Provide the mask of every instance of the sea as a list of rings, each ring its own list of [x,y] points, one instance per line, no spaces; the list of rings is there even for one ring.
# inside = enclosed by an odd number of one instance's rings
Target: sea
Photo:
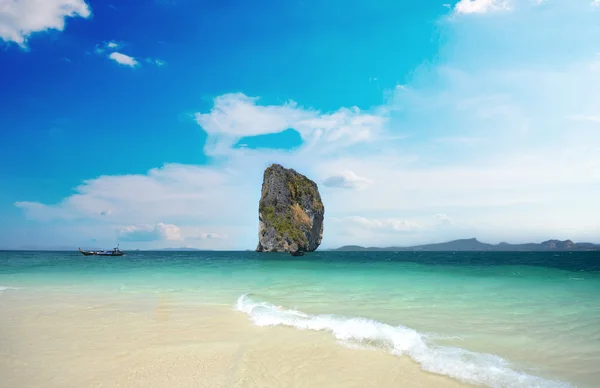
[[[47,386],[125,386],[160,386],[147,381],[165,381],[164,386],[183,386],[183,374],[193,382],[192,375],[202,369],[209,386],[320,386],[413,386],[406,382],[423,377],[421,386],[546,387],[600,387],[600,252],[357,252],[317,251],[298,257],[277,253],[235,252],[129,252],[123,257],[83,257],[79,252],[0,251],[0,356],[0,372],[10,377],[8,387]],[[133,375],[116,365],[97,369],[115,355],[141,369]],[[175,361],[159,368],[178,352],[186,352],[185,362],[198,362],[176,373]],[[163,329],[158,345],[145,351],[139,350]],[[354,374],[366,362],[381,373],[377,379],[369,370]],[[58,360],[72,366],[59,372],[48,367]],[[256,351],[265,349],[258,368]],[[305,372],[294,369],[305,361]],[[229,376],[219,376],[220,364]],[[233,372],[232,365],[244,364]],[[34,380],[36,373],[45,380]]]

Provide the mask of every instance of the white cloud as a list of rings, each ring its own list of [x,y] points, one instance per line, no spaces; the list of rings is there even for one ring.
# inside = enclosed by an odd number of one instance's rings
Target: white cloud
[[[65,27],[65,19],[77,17],[88,18],[91,14],[91,10],[87,3],[83,0],[0,0],[0,38],[8,42],[13,42],[26,49],[28,38],[34,33],[54,29],[52,30],[63,31]]]
[[[130,67],[134,67],[138,65],[138,61],[134,58],[130,56],[117,52],[111,52],[113,53],[109,54],[109,58],[121,65],[129,66]]]
[[[386,121],[383,112],[372,114],[363,113],[357,107],[343,108],[331,113],[322,113],[316,110],[299,107],[295,102],[291,101],[281,105],[257,105],[258,97],[249,97],[241,93],[220,95],[214,101],[214,106],[210,113],[196,113],[196,120],[209,136],[206,143],[205,152],[210,155],[226,155],[232,153],[232,146],[243,137],[278,133],[290,128],[298,131],[304,141],[304,149],[315,147],[320,147],[323,152],[330,152],[341,147],[346,147],[361,142],[368,141],[377,133],[381,131]]]
[[[106,42],[102,42],[101,44],[97,44],[94,50],[95,53],[100,55],[109,52],[108,57],[118,63],[122,65],[133,67],[141,65],[139,60],[131,56],[118,52],[116,51],[120,49],[126,44],[122,42],[111,41]],[[147,63],[155,66],[162,67],[166,66],[166,61],[160,59],[154,58],[146,58],[142,60]]]
[[[226,202],[233,199],[237,196],[218,196],[219,188],[231,184],[235,174],[212,168],[169,164],[159,168],[153,169],[144,175],[104,176],[86,181],[75,189],[76,194],[53,206],[48,206],[30,202],[18,202],[17,206],[26,209],[32,217],[47,220],[59,218],[77,220],[93,217],[97,221],[106,219],[100,214],[110,208],[110,222],[151,224],[170,217],[181,218],[189,214],[193,215],[189,219],[198,222],[202,221],[201,209],[206,208],[214,211],[210,217],[220,214],[218,207],[226,206]],[[142,216],[147,213],[148,217]]]
[[[325,179],[323,182],[324,186],[343,188],[354,189],[358,189],[367,187],[371,182],[371,181],[365,178],[357,176],[354,172],[350,171],[342,171],[344,172],[337,173]]]
[[[120,239],[124,241],[138,242],[149,241],[182,241],[181,230],[178,226],[170,224],[159,223],[155,225],[134,225],[126,227],[120,230],[118,234]]]
[[[456,13],[463,14],[480,14],[489,12],[502,11],[506,11],[512,9],[512,1],[508,0],[460,0],[454,7]]]
[[[115,51],[123,46],[123,43],[119,43],[114,41],[109,41],[107,42],[102,42],[101,44],[97,44],[94,50],[95,54],[102,54],[108,51]]]
[[[411,232],[415,231],[420,227],[417,223],[406,220],[398,219],[369,219],[359,216],[350,216],[343,218],[343,221],[357,224],[362,228],[385,232]]]

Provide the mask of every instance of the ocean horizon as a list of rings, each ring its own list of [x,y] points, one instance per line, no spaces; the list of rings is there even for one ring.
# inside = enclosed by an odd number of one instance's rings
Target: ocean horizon
[[[327,248],[319,247],[316,251],[322,252],[337,251],[353,252],[366,251],[389,251],[400,250],[405,251],[468,252],[484,252],[492,250],[498,252],[534,252],[543,251],[564,252],[587,251],[600,251],[600,244],[589,242],[574,242],[570,239],[564,240],[551,239],[538,243],[533,242],[521,243],[512,243],[502,242],[494,244],[480,242],[477,238],[465,238],[441,242],[434,242],[417,245],[393,245],[377,246],[343,245],[333,248]],[[124,250],[132,252],[163,252],[167,251],[174,252],[186,252],[190,251],[203,252],[253,252],[257,249],[246,248],[234,249],[211,249],[191,247],[181,247],[141,248],[131,247]],[[73,252],[73,247],[62,246],[58,247],[27,247],[0,249],[0,252]],[[94,246],[83,249],[95,251],[105,249]],[[559,246],[548,246],[552,243]],[[264,252],[268,253],[283,253],[281,252]]]
[[[2,251],[0,255],[0,305],[4,312],[1,327],[27,327],[27,314],[19,315],[55,305],[57,300],[70,302],[60,310],[74,317],[90,309],[118,321],[121,315],[142,314],[164,324],[191,324],[200,316],[220,317],[224,322],[237,321],[235,345],[260,350],[280,335],[278,355],[285,358],[287,348],[291,354],[320,336],[314,346],[324,347],[319,357],[325,357],[336,365],[350,366],[366,357],[391,357],[373,364],[389,363],[407,373],[411,370],[424,386],[440,386],[428,378],[443,378],[444,384],[492,387],[595,387],[600,378],[597,366],[600,361],[600,255],[596,252],[351,252],[317,251],[303,257],[290,257],[287,253],[227,252],[167,252],[133,251],[122,257],[84,257],[78,252],[30,252]],[[251,379],[258,387],[270,378],[253,369],[253,358],[247,354],[249,366],[227,377],[240,383]],[[31,325],[32,331],[13,338],[7,338],[9,330],[0,335],[0,344],[17,343],[40,333]],[[184,347],[190,355],[203,353],[206,344],[192,342]],[[59,311],[54,313],[61,318],[62,330],[79,328],[77,321],[65,320]],[[100,319],[97,329],[105,328],[115,335],[122,329]],[[300,374],[294,381],[315,386],[314,376]],[[161,308],[180,319],[159,319],[157,311]],[[4,353],[13,364],[19,361],[19,354],[12,354],[10,348]],[[36,350],[37,357],[46,361],[51,357],[41,348]],[[311,360],[315,348],[303,349],[303,356]],[[156,327],[136,335],[153,337]],[[108,307],[118,302],[122,304],[118,312]],[[284,363],[277,359],[267,361],[261,358],[261,363]],[[125,347],[120,351],[132,355],[135,350]],[[52,341],[51,332],[45,331],[45,341]],[[213,326],[214,333],[223,331]]]

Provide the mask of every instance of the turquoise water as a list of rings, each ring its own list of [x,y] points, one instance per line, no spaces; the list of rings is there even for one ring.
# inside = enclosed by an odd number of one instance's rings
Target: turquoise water
[[[327,330],[342,346],[369,347],[411,358],[427,371],[444,374],[462,381],[490,387],[545,387],[562,386],[597,387],[600,381],[600,255],[595,252],[566,253],[358,252],[317,252],[297,259],[284,254],[260,254],[253,252],[136,252],[117,258],[85,257],[76,252],[0,252],[0,292],[17,292],[21,289],[90,293],[116,293],[133,297],[153,297],[166,294],[183,303],[228,305],[244,314],[256,325],[281,325],[304,330]]]

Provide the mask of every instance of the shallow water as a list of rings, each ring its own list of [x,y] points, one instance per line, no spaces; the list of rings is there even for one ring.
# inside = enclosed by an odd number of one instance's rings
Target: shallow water
[[[167,297],[189,311],[209,305],[227,306],[244,315],[257,328],[314,331],[325,332],[332,342],[362,352],[367,348],[386,354],[394,354],[398,360],[410,359],[425,371],[450,377],[458,381],[492,387],[543,387],[566,386],[595,387],[600,379],[600,276],[600,256],[597,252],[563,253],[357,252],[320,252],[297,258],[279,254],[259,254],[251,252],[134,252],[119,258],[82,257],[78,252],[0,252],[0,293],[63,293],[79,298],[89,297],[149,300]]]

